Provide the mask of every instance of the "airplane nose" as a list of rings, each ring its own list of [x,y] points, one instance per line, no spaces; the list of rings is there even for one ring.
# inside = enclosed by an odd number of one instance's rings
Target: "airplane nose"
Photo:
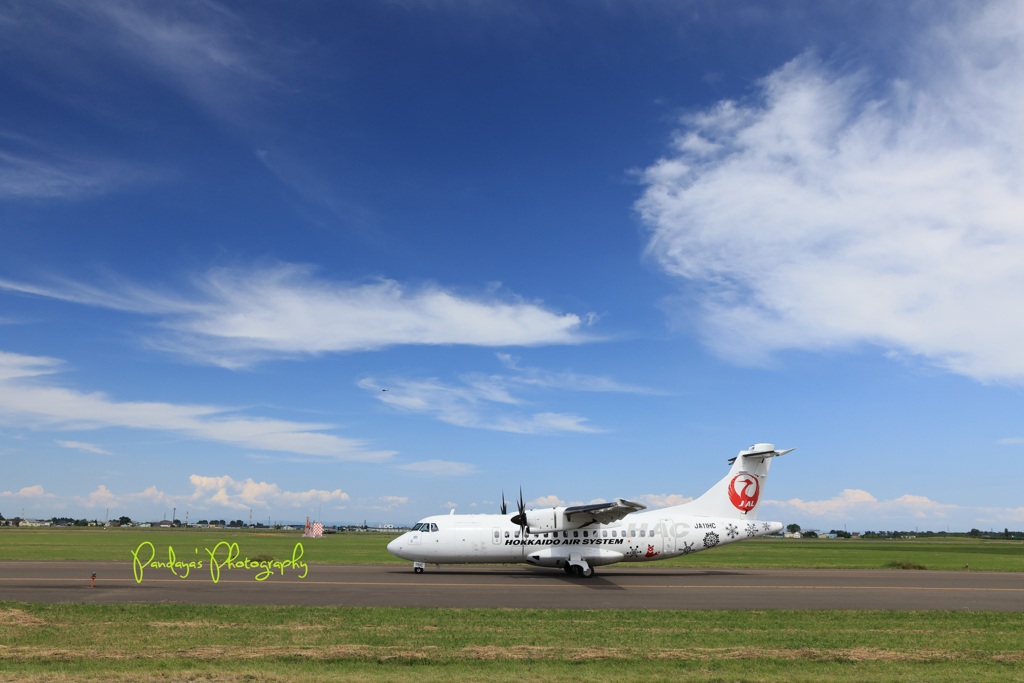
[[[386,547],[389,552],[394,555],[398,556],[402,546],[401,540],[403,540],[401,536],[388,543]]]

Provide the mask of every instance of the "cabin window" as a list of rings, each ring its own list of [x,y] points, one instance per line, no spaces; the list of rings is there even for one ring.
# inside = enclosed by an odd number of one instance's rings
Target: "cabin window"
[[[567,531],[563,531],[563,538],[568,538],[568,533]]]
[[[640,537],[645,537],[646,535],[646,531],[644,530],[640,530]]]
[[[602,537],[608,537],[608,533],[606,530],[602,530]]]
[[[634,537],[636,536],[636,530],[631,530],[630,533],[631,536]]]
[[[613,538],[617,537],[617,532],[616,530],[612,530],[611,534]]]
[[[588,537],[588,531],[584,530],[583,532],[583,536],[586,537]]]
[[[507,538],[509,538],[510,537],[510,533],[507,531],[504,532],[504,537]]]
[[[578,531],[574,531],[573,533],[573,537],[576,538],[579,536],[579,532]]]

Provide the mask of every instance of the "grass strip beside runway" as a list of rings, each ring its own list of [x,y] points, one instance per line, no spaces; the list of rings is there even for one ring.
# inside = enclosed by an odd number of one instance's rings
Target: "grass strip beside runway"
[[[1024,680],[1024,642],[1020,637],[1024,619],[1019,613],[831,611],[731,611],[727,612],[321,608],[139,604],[106,605],[11,603],[0,603],[0,681],[281,681],[525,680],[595,680],[624,677],[648,680],[743,681],[1001,681]]]
[[[386,553],[386,544],[394,535],[375,533],[341,533],[318,539],[302,539],[299,533],[267,530],[151,529],[24,529],[2,528],[0,532],[0,560],[53,560],[132,561],[131,552],[143,542],[152,543],[158,554],[166,555],[169,548],[174,548],[178,557],[184,559],[203,559],[205,551],[224,541],[237,543],[245,556],[284,559],[292,555],[295,544],[301,542],[304,548],[304,560],[313,564],[410,564]],[[943,538],[885,540],[753,539],[658,563],[659,567],[685,566],[690,567],[869,569],[917,567],[933,570],[963,570],[967,566],[976,571],[1024,571],[1024,542],[989,539]],[[636,566],[625,563],[618,567]]]

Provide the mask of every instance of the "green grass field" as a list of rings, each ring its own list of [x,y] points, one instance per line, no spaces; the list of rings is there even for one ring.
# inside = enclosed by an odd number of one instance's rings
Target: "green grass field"
[[[28,604],[0,603],[0,681],[451,681],[591,680],[700,681],[1003,681],[1024,680],[1024,644],[1021,615],[1009,613],[775,611],[689,612],[252,607],[233,606]]]
[[[138,529],[24,529],[0,528],[0,560],[131,560],[131,551],[144,541],[152,542],[161,553],[170,545],[182,556],[213,547],[222,540],[237,542],[246,555],[253,557],[262,555],[282,559],[290,556],[296,542],[303,541],[306,562],[341,564],[408,564],[386,553],[385,545],[394,536],[377,533],[344,533],[303,540],[298,532],[278,532],[258,530]],[[878,569],[903,564],[933,570],[963,570],[968,564],[971,570],[1024,572],[1024,542],[984,539],[932,538],[908,540],[755,539],[727,545],[710,551],[659,562],[656,566],[815,568]]]
[[[1019,612],[723,611],[719,612],[318,608],[143,604],[107,605],[11,603],[0,603],[0,682],[137,681],[195,682],[448,681],[596,680],[809,682],[814,681],[1024,681],[1024,604]],[[756,539],[665,562],[656,566],[885,568],[900,564],[938,570],[1024,571],[1024,542],[964,539],[872,540]],[[86,529],[0,529],[0,560],[106,560],[131,562],[131,551],[146,540],[163,550],[172,545],[182,555],[226,541],[237,542],[247,555],[287,559],[300,538],[298,533],[226,530]],[[303,542],[306,560],[315,563],[400,563],[384,550],[390,535],[349,532]]]

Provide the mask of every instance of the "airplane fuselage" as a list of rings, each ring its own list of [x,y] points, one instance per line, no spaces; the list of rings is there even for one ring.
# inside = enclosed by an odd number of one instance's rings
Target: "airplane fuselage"
[[[783,523],[731,518],[658,515],[654,513],[635,513],[620,522],[591,526],[587,528],[543,533],[528,533],[502,515],[439,515],[426,518],[418,524],[419,528],[402,535],[387,545],[390,553],[407,560],[435,564],[482,563],[513,563],[522,562],[545,567],[564,567],[574,555],[581,556],[594,566],[623,562],[644,562],[690,554],[739,540],[778,533]]]
[[[425,564],[493,563],[528,563],[536,566],[557,568],[586,577],[593,575],[593,567],[623,562],[644,562],[691,554],[741,540],[773,534],[782,530],[782,523],[757,520],[757,509],[771,460],[792,450],[775,451],[773,444],[758,443],[733,457],[730,472],[698,499],[679,505],[653,510],[621,498],[612,502],[526,510],[520,495],[518,514],[435,515],[426,518],[387,545],[389,553],[414,562],[415,572],[422,572]]]

